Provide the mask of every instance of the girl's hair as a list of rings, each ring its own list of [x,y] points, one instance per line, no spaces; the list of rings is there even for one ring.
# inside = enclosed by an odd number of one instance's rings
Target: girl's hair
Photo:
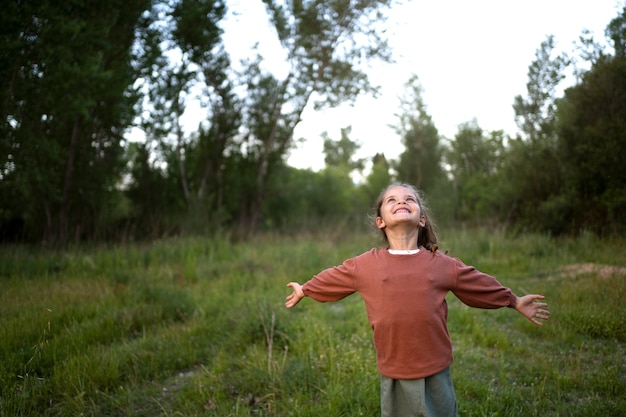
[[[384,197],[387,191],[392,188],[398,186],[408,188],[415,194],[420,210],[421,215],[425,216],[425,225],[419,228],[417,242],[418,247],[421,246],[434,253],[438,248],[438,241],[434,224],[431,219],[429,209],[424,203],[424,198],[423,193],[419,191],[416,187],[410,184],[401,182],[396,182],[389,185],[381,191],[376,201],[374,209],[374,221],[376,217],[381,217],[381,209]],[[380,229],[385,243],[388,244],[388,239],[384,229]]]

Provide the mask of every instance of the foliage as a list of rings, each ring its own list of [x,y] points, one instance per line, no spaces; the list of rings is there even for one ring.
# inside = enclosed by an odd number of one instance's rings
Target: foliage
[[[520,96],[515,97],[514,106],[517,124],[523,135],[512,140],[504,156],[503,168],[501,172],[503,181],[507,181],[509,185],[503,189],[500,205],[508,208],[505,218],[525,227],[537,228],[559,234],[569,229],[568,216],[547,210],[554,206],[555,198],[559,193],[562,186],[563,169],[558,147],[555,129],[556,111],[556,89],[565,77],[565,69],[570,63],[569,58],[563,54],[555,56],[555,39],[549,35],[536,51],[536,57],[529,67],[526,99]],[[553,222],[555,216],[560,217],[561,221]],[[544,216],[538,216],[543,211]]]
[[[283,307],[287,281],[308,279],[313,273],[367,250],[374,241],[373,235],[343,234],[318,226],[317,235],[259,236],[245,243],[224,237],[157,240],[149,244],[79,247],[56,250],[17,246],[0,250],[0,277],[4,289],[0,296],[0,416],[58,416],[67,415],[348,416],[379,414],[378,376],[370,331],[361,299],[356,295],[337,303],[319,304],[306,299],[291,311]],[[624,415],[626,404],[622,394],[626,386],[622,368],[626,339],[622,300],[626,295],[624,253],[626,245],[623,239],[601,240],[589,233],[574,239],[532,234],[511,237],[500,231],[468,229],[440,233],[443,248],[480,269],[492,273],[519,294],[531,291],[546,294],[554,316],[539,329],[511,310],[471,310],[449,296],[449,325],[456,352],[452,373],[462,416],[567,415],[585,417]]]
[[[380,192],[393,182],[393,178],[390,171],[391,166],[383,154],[376,154],[372,159],[372,168],[366,179],[365,184],[363,184],[363,188],[368,200],[369,204],[373,204],[376,200]]]
[[[427,193],[433,190],[438,178],[444,174],[441,166],[442,154],[442,149],[438,132],[428,112],[422,97],[423,89],[416,75],[412,77],[406,84],[407,91],[401,99],[401,105],[402,113],[398,115],[399,123],[396,129],[401,138],[405,149],[401,154],[395,168],[399,180],[413,184]]]
[[[132,107],[136,97],[131,88],[136,75],[130,66],[130,52],[138,19],[149,3],[145,0],[123,1],[99,1],[88,4],[79,1],[57,2],[46,1],[30,3],[12,1],[5,5],[12,10],[2,34],[2,124],[1,132],[4,151],[1,155],[0,199],[8,203],[1,214],[1,220],[15,218],[24,220],[24,234],[31,237],[65,241],[71,237],[96,236],[104,213],[115,205],[117,194],[113,190],[122,167],[122,135],[131,122],[133,115]]]
[[[128,238],[139,236],[146,236],[150,238],[157,238],[165,235],[169,235],[178,228],[176,216],[184,212],[183,197],[178,183],[174,182],[168,174],[154,165],[151,159],[151,154],[146,144],[130,144],[127,150],[128,168],[128,173],[134,180],[128,185],[124,193],[130,203],[131,209],[122,217],[131,229],[123,231],[123,237]]]
[[[615,56],[600,54],[595,57],[590,70],[582,76],[578,84],[566,90],[563,100],[559,104],[559,146],[564,167],[564,188],[561,194],[561,198],[568,201],[572,213],[571,220],[573,228],[589,227],[594,228],[600,233],[619,233],[624,230],[624,219],[626,197],[624,186],[625,181],[621,167],[621,155],[626,155],[624,127],[624,100],[626,89],[624,82],[624,72],[626,61],[623,54],[623,23],[626,18],[626,7],[607,27],[606,34],[615,46]],[[577,207],[585,207],[584,212]],[[589,106],[586,110],[582,110],[584,106]]]
[[[529,67],[526,94],[515,96],[513,106],[520,133],[508,138],[501,131],[484,132],[475,120],[461,124],[453,139],[441,138],[422,97],[423,89],[416,75],[409,79],[399,107],[397,131],[404,147],[397,161],[378,154],[370,162],[354,156],[363,138],[352,138],[350,127],[343,128],[338,142],[324,134],[327,168],[318,172],[290,168],[285,161],[294,143],[293,133],[306,107],[323,108],[352,102],[361,94],[377,94],[377,87],[368,80],[366,64],[374,59],[391,62],[391,52],[385,36],[385,11],[396,3],[392,0],[264,2],[268,20],[284,53],[287,71],[283,74],[268,72],[265,58],[254,48],[237,72],[222,41],[221,20],[228,14],[226,0],[101,2],[42,2],[8,1],[0,18],[0,112],[0,240],[59,243],[114,240],[123,241],[185,235],[213,235],[227,230],[240,237],[263,231],[299,232],[315,230],[321,224],[335,226],[336,233],[365,227],[359,215],[392,180],[408,181],[423,189],[437,220],[445,224],[488,224],[493,227],[575,235],[588,228],[603,234],[621,234],[625,230],[626,182],[620,162],[625,155],[624,96],[624,9],[607,25],[606,36],[615,53],[609,53],[585,31],[573,54],[557,51],[555,37],[546,36]],[[198,97],[206,116],[195,129],[182,124],[190,97]],[[133,125],[145,133],[144,142],[130,143],[122,138]],[[573,67],[574,85],[563,89],[567,71]]]
[[[171,193],[165,194],[161,204],[145,206],[145,200],[137,205],[137,218],[157,217],[164,221],[168,218],[186,219],[179,228],[195,230],[202,223],[215,226],[221,223],[224,210],[222,203],[224,189],[222,168],[226,153],[237,146],[235,136],[241,124],[241,101],[234,92],[235,87],[229,78],[230,60],[223,48],[219,23],[226,13],[226,7],[223,1],[183,1],[155,4],[137,40],[137,65],[145,72],[140,87],[147,97],[143,107],[152,110],[143,112],[140,124],[149,145],[150,155],[162,165],[167,164],[168,175],[165,179],[168,192],[175,186],[179,188],[175,198],[180,200],[176,208],[168,202]],[[181,125],[188,99],[198,88],[204,96],[203,106],[208,108],[207,120],[200,124],[196,133],[187,134]],[[152,184],[141,182],[138,177],[134,182],[135,197],[142,194],[159,195],[159,188],[149,188]],[[152,176],[161,176],[163,170],[151,164],[144,167],[153,170]],[[167,58],[179,55],[180,59]]]
[[[556,98],[557,88],[565,76],[564,70],[572,63],[567,55],[561,54],[555,56],[555,38],[550,34],[541,44],[536,52],[535,59],[528,67],[527,97],[516,96],[513,105],[518,126],[527,139],[532,142],[553,141],[554,137],[554,124],[556,108]]]
[[[307,170],[284,167],[276,176],[276,180],[270,183],[268,187],[269,198],[265,206],[263,217],[268,224],[264,225],[266,229],[284,232],[295,231],[306,231],[313,232],[317,230],[330,228],[330,224],[337,229],[335,233],[341,233],[351,229],[362,230],[365,225],[362,218],[362,213],[371,203],[363,194],[360,188],[353,183],[348,173],[342,169],[330,167],[316,173]]]
[[[359,174],[364,168],[364,159],[355,159],[355,154],[359,149],[361,145],[357,141],[351,140],[349,136],[351,132],[351,126],[341,129],[341,138],[335,141],[330,138],[327,132],[323,132],[322,136],[324,140],[324,145],[325,163],[327,168],[338,168],[347,171],[349,174],[356,170]]]
[[[565,185],[562,194],[566,195],[571,207],[573,227],[589,227],[597,230],[616,233],[626,226],[624,218],[626,211],[626,175],[623,168],[623,157],[626,153],[626,58],[616,58],[603,58],[595,64],[592,70],[585,74],[580,84],[566,90],[564,99],[559,105],[559,142],[565,173]],[[585,211],[575,211],[576,206],[585,206]]]
[[[270,21],[275,29],[279,42],[285,53],[289,71],[281,81],[270,75],[260,75],[247,84],[253,90],[268,85],[271,89],[260,88],[262,102],[256,101],[248,109],[249,119],[254,122],[247,132],[248,149],[255,149],[250,158],[256,166],[256,183],[244,217],[242,221],[245,228],[254,231],[259,225],[261,208],[265,198],[265,189],[272,172],[272,165],[280,161],[292,145],[293,132],[300,121],[303,111],[310,102],[318,109],[354,101],[358,95],[375,91],[361,65],[371,60],[380,59],[389,62],[390,52],[386,41],[377,30],[378,22],[384,20],[382,12],[391,4],[391,0],[367,0],[355,4],[349,0],[329,2],[317,0],[280,3],[273,0],[264,0]]]
[[[626,59],[626,6],[625,4],[620,14],[610,21],[606,29],[606,34],[612,43],[615,51],[615,58],[620,59]]]
[[[565,90],[564,98],[556,98],[557,87],[564,77],[564,70],[572,60],[564,54],[553,57],[554,39],[549,36],[537,51],[536,59],[529,68],[528,99],[516,97],[514,107],[522,136],[512,139],[505,150],[498,176],[499,194],[494,203],[505,209],[499,217],[512,225],[545,231],[555,234],[574,233],[587,227],[601,233],[620,233],[623,229],[624,197],[623,184],[625,180],[619,162],[626,152],[623,120],[624,86],[623,59],[603,53],[588,35],[581,37],[583,58],[588,59],[590,66],[586,72],[576,68],[577,84]],[[610,26],[621,20],[619,16],[606,29],[617,46],[620,33]]]
[[[156,112],[149,113],[142,124],[149,139],[159,144],[159,148],[151,149],[163,162],[176,164],[170,180],[179,182],[193,230],[202,224],[210,224],[214,230],[222,227],[237,228],[242,235],[272,223],[267,216],[268,207],[276,204],[265,201],[275,175],[283,170],[285,156],[293,145],[292,136],[304,110],[313,100],[316,107],[336,105],[345,101],[353,101],[359,94],[376,91],[359,66],[371,59],[390,59],[386,42],[375,29],[382,16],[381,11],[389,5],[389,0],[363,1],[356,8],[348,1],[330,3],[315,1],[281,4],[271,1],[265,1],[269,19],[284,50],[289,70],[284,79],[264,69],[264,58],[255,51],[242,63],[243,69],[239,74],[231,67],[228,51],[223,50],[218,22],[225,14],[225,2],[215,1],[192,2],[184,1],[154,9],[154,18],[138,44],[146,51],[141,57],[142,66],[151,68],[143,87],[149,93],[147,107],[154,106]],[[207,119],[201,123],[196,134],[187,134],[182,130],[181,118],[185,110],[185,100],[198,85],[206,101]],[[161,59],[168,54],[181,56],[180,60]],[[168,217],[168,211],[162,211],[162,217]]]
[[[458,200],[456,218],[463,220],[485,221],[487,219],[499,216],[494,190],[498,188],[497,175],[501,167],[504,150],[504,132],[492,132],[487,138],[475,120],[459,126],[458,132],[445,153],[445,159],[450,171]]]

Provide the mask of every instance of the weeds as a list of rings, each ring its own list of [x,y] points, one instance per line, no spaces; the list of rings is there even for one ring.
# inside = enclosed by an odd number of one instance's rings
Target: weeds
[[[293,280],[306,281],[316,272],[370,248],[375,239],[361,237],[336,239],[267,236],[251,242],[199,239],[173,239],[145,245],[81,248],[64,251],[4,247],[0,255],[0,325],[0,416],[124,415],[129,416],[375,416],[379,414],[378,376],[370,331],[361,298],[357,294],[338,303],[320,304],[305,299],[295,310],[284,309],[285,284]],[[544,292],[553,312],[551,320],[539,329],[508,309],[489,311],[469,309],[450,295],[449,327],[456,351],[452,371],[462,416],[620,416],[626,414],[626,318],[621,304],[626,295],[626,240],[601,241],[587,233],[579,239],[556,239],[544,236],[507,236],[504,232],[466,231],[444,235],[443,249],[491,274],[518,293]]]

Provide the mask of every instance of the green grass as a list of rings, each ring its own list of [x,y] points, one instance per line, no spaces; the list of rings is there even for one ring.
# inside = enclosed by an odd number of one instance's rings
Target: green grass
[[[306,299],[291,311],[283,307],[287,281],[305,281],[318,271],[370,248],[376,241],[369,236],[335,238],[262,236],[250,242],[235,242],[224,239],[182,239],[113,247],[79,247],[62,251],[27,247],[2,247],[0,255],[0,416],[379,416],[379,382],[369,328],[361,299],[355,295],[338,303],[320,304]],[[519,294],[537,292],[545,294],[553,312],[551,320],[539,329],[510,309],[487,311],[467,308],[450,295],[450,331],[456,349],[452,370],[461,416],[626,416],[626,316],[622,301],[626,296],[626,239],[599,240],[588,234],[575,239],[557,239],[536,235],[510,237],[499,231],[464,230],[441,233],[443,249],[492,275]]]

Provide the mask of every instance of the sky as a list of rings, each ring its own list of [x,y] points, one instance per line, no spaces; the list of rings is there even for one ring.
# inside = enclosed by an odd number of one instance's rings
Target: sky
[[[390,125],[396,125],[402,89],[412,74],[417,75],[423,88],[423,99],[439,133],[447,138],[453,138],[459,125],[474,119],[484,131],[503,130],[512,136],[517,132],[512,105],[515,95],[526,95],[527,72],[541,43],[549,35],[554,35],[558,50],[573,52],[573,44],[585,29],[592,31],[596,41],[605,41],[604,29],[623,7],[622,0],[529,0],[518,2],[495,0],[405,0],[403,5],[393,7],[386,25],[389,43],[393,50],[395,64],[374,64],[368,74],[373,84],[381,86],[381,95],[377,98],[362,95],[353,106],[345,105],[318,113],[307,107],[293,137],[306,139],[289,156],[288,163],[296,168],[323,169],[323,132],[327,132],[330,138],[339,140],[341,127],[352,126],[350,138],[362,145],[356,157],[370,158],[377,153],[384,153],[388,159],[396,159],[403,149],[401,139]],[[230,0],[228,4],[229,14],[224,24],[224,41],[233,63],[245,57],[254,43],[259,41],[259,51],[266,59],[267,65],[279,74],[283,69],[280,48],[266,16],[262,0]]]

